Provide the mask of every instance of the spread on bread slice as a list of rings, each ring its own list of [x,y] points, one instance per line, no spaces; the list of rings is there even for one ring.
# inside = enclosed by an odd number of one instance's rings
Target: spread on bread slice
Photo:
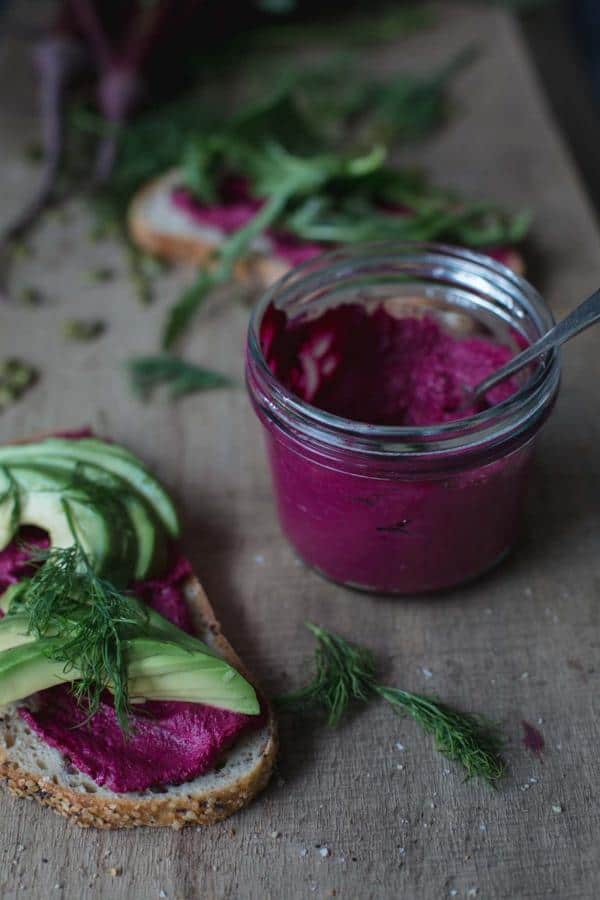
[[[276,753],[276,729],[268,703],[259,695],[224,637],[189,564],[175,548],[179,527],[172,503],[162,486],[133,454],[120,446],[87,437],[56,437],[0,448],[0,775],[15,793],[36,798],[83,825],[105,827],[202,824],[224,818],[247,803],[268,781]]]

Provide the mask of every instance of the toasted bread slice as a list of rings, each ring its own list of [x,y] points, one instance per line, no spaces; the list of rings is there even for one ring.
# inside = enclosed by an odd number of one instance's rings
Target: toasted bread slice
[[[140,826],[169,826],[177,830],[189,825],[209,824],[226,818],[249,803],[268,782],[276,758],[277,742],[276,723],[269,707],[267,723],[260,729],[242,736],[224,755],[219,768],[178,786],[167,786],[164,791],[148,790],[139,792],[115,793],[96,784],[87,776],[73,769],[59,751],[48,746],[33,733],[17,713],[18,703],[0,708],[0,776],[15,795],[22,797],[33,797],[83,827],[110,828],[128,828]],[[190,578],[184,588],[184,595],[189,605],[193,623],[198,636],[216,650],[247,678],[243,665],[223,635],[207,598],[197,579]]]
[[[179,170],[173,169],[149,183],[136,193],[129,207],[128,224],[130,236],[136,245],[154,255],[172,262],[183,262],[200,266],[210,264],[212,253],[226,236],[220,229],[195,222],[171,202],[171,191],[182,182]],[[261,286],[268,286],[284,275],[291,267],[286,261],[270,252],[268,237],[257,240],[252,256],[236,267],[237,278],[254,281]],[[507,248],[502,254],[502,262],[519,275],[523,275],[526,269],[522,255],[515,248]]]
[[[128,216],[128,227],[130,235],[136,245],[154,255],[172,262],[183,262],[200,266],[210,264],[212,253],[225,238],[225,233],[218,228],[197,223],[174,205],[171,200],[171,192],[181,181],[181,174],[174,169],[152,181],[136,193],[130,205]],[[254,251],[250,257],[236,267],[236,274],[240,279],[255,281],[263,285],[272,283],[288,271],[289,267],[286,261],[271,255],[268,238],[261,238],[256,242]]]

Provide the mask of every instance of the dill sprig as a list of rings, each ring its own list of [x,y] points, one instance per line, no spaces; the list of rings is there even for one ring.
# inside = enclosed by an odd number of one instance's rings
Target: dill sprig
[[[315,658],[316,673],[313,680],[302,689],[279,697],[277,701],[281,707],[293,710],[306,710],[321,708],[327,713],[329,726],[336,726],[353,701],[366,702],[373,694],[375,679],[375,662],[373,656],[369,650],[349,643],[339,636],[311,623],[305,624],[317,639]]]
[[[479,776],[492,785],[504,774],[505,765],[499,754],[504,743],[497,726],[483,717],[459,712],[436,699],[387,686],[378,682],[374,657],[368,649],[352,643],[320,626],[305,623],[317,640],[315,655],[315,676],[305,687],[277,698],[278,705],[285,709],[300,712],[321,710],[326,713],[328,724],[335,727],[353,704],[366,702],[378,696],[387,701],[393,708],[410,716],[429,734],[434,737],[436,749],[449,759],[462,765],[468,777]]]
[[[39,564],[15,610],[28,616],[28,632],[39,638],[52,638],[43,645],[48,658],[64,664],[66,671],[77,670],[78,678],[72,689],[78,701],[87,700],[88,717],[92,717],[98,709],[102,692],[109,687],[113,695],[115,711],[123,732],[128,733],[129,699],[125,640],[146,623],[147,615],[138,601],[122,592],[95,573],[80,545],[76,543],[70,547],[32,550],[32,561]]]
[[[458,712],[445,704],[429,697],[377,684],[375,689],[379,695],[397,709],[411,716],[426,732],[434,737],[436,749],[449,759],[460,763],[466,771],[467,779],[477,775],[492,785],[501,778],[505,771],[505,765],[499,754],[505,743],[496,724],[481,716]]]

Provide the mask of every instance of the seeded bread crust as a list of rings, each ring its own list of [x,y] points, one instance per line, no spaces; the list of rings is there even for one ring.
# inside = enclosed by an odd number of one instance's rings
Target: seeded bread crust
[[[182,785],[167,788],[165,793],[141,792],[118,794],[95,786],[90,779],[68,769],[58,751],[48,747],[25,727],[16,710],[15,704],[0,709],[0,778],[15,796],[35,799],[81,826],[105,829],[167,826],[177,830],[189,825],[206,825],[223,820],[248,804],[267,784],[275,762],[278,745],[276,722],[269,706],[267,724],[260,730],[242,737],[225,756],[223,768]],[[252,680],[223,634],[209,602],[198,580],[192,576],[185,584],[184,593],[196,632],[247,678]],[[36,763],[29,766],[21,764],[23,755]],[[22,749],[23,740],[29,745],[24,755]]]

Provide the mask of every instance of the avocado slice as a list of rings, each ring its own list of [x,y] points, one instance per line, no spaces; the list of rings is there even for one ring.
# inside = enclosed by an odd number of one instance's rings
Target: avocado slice
[[[108,506],[94,502],[94,498],[81,486],[73,487],[65,472],[53,471],[49,466],[10,466],[10,474],[18,491],[18,524],[36,525],[49,533],[52,546],[69,547],[74,543],[71,521],[84,551],[94,563],[98,571],[131,571],[135,562],[136,542],[124,510],[116,501]],[[4,502],[0,507],[0,548],[6,547],[15,535],[15,523],[11,505]]]
[[[44,654],[44,648],[48,646],[51,639],[35,641],[0,651],[0,704],[5,704],[20,700],[34,693],[59,684],[76,680],[78,673],[74,667],[65,672],[65,664],[51,660]]]
[[[182,700],[209,705],[237,712],[258,715],[260,708],[254,687],[224,660],[200,651],[192,652],[169,642],[137,638],[127,641],[130,677],[129,690],[131,699]],[[52,660],[46,655],[52,646],[52,638],[33,641],[0,651],[0,704],[14,702],[46,688],[76,680],[79,676],[78,670]]]
[[[30,582],[30,578],[23,578],[18,582],[8,586],[0,596],[0,612],[4,618],[14,602],[18,603],[20,597],[26,590]]]
[[[133,574],[136,579],[146,578],[154,571],[159,570],[165,558],[166,550],[163,527],[143,498],[130,488],[129,484],[119,477],[92,463],[78,463],[75,471],[73,460],[55,456],[48,463],[44,463],[44,471],[62,472],[71,480],[75,472],[83,479],[113,492],[114,501],[121,503],[126,511],[137,540],[137,558]]]
[[[202,650],[192,651],[179,645],[141,638],[130,643],[128,668],[130,697],[160,700],[173,700],[200,703],[232,711],[254,715],[261,711],[254,687],[224,659]]]
[[[28,617],[22,614],[16,614],[11,616],[5,617],[0,621],[0,651],[21,645],[33,642],[36,636],[28,632],[28,627],[29,621]]]
[[[33,459],[49,463],[56,457],[94,464],[128,482],[132,489],[142,496],[155,512],[170,537],[177,537],[179,533],[179,525],[177,515],[170,497],[158,481],[137,458],[125,448],[93,438],[76,439],[48,438],[37,443],[0,447],[0,466],[8,466]]]

